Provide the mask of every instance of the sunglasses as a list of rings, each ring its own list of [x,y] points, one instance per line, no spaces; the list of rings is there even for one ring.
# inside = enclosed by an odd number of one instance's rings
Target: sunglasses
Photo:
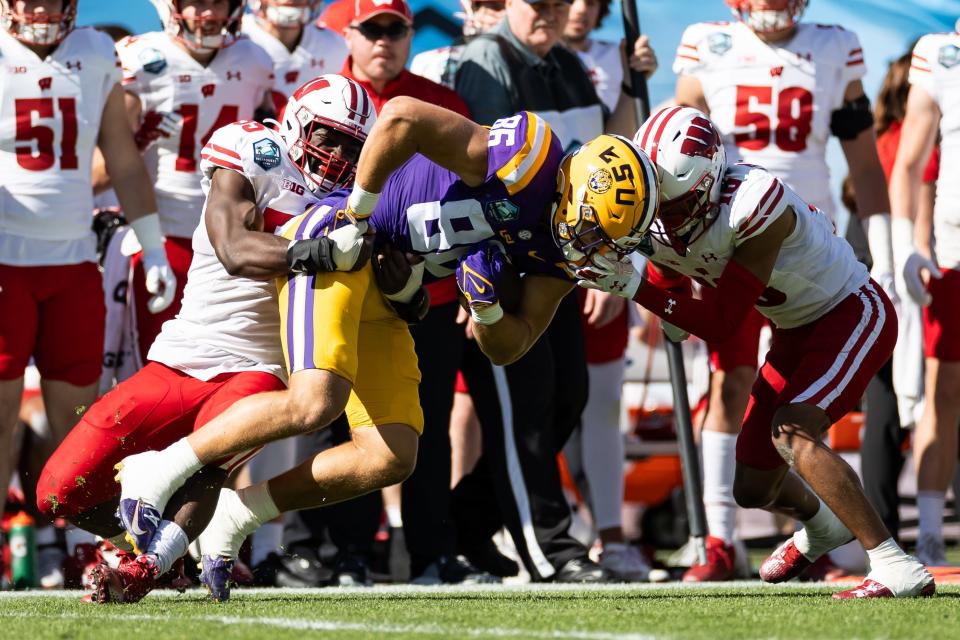
[[[407,36],[411,30],[411,27],[403,22],[397,21],[386,26],[382,26],[376,23],[371,22],[367,22],[356,25],[351,25],[351,28],[356,30],[366,39],[373,42],[386,38],[392,41],[397,41],[401,40]]]

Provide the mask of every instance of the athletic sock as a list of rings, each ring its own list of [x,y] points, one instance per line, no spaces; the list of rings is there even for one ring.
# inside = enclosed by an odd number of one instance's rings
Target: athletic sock
[[[265,481],[239,490],[236,493],[239,500],[251,513],[256,519],[258,525],[268,522],[281,515],[273,500],[269,492],[268,483]]]
[[[257,529],[253,534],[251,546],[251,566],[256,566],[265,559],[271,552],[276,553],[281,549],[283,538],[283,523],[271,521],[264,524]]]
[[[732,544],[735,535],[736,517],[736,504],[733,497],[733,487],[735,468],[735,454],[737,435],[715,431],[705,430],[701,432],[704,479],[704,501],[708,530],[711,536],[722,539],[726,545]]]
[[[174,522],[162,519],[148,547],[145,555],[153,556],[158,570],[158,575],[162,575],[168,571],[176,560],[186,554],[189,543],[189,539],[181,527]]]
[[[803,522],[803,528],[796,532],[793,537],[794,543],[798,550],[810,561],[814,561],[822,555],[849,540],[853,536],[847,528],[824,502],[820,499],[818,512],[811,518]]]
[[[945,492],[922,490],[917,493],[917,504],[919,515],[919,537],[932,537],[938,540],[942,539],[943,515],[945,503]]]
[[[227,489],[221,489],[216,510],[213,517],[199,539],[199,545],[203,555],[235,558],[244,539],[262,524],[270,521],[278,516],[279,512],[269,493],[266,481],[238,491]]]
[[[199,460],[186,438],[182,438],[162,451],[163,461],[167,474],[180,480],[180,485],[202,468],[203,464]]]
[[[897,596],[916,596],[926,584],[933,581],[932,575],[914,558],[906,554],[891,537],[873,549],[867,550],[870,566],[869,578],[876,581],[890,589]]]

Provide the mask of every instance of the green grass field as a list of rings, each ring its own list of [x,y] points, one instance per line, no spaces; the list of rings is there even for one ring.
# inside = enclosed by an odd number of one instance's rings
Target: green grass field
[[[75,593],[20,595],[7,593],[0,595],[0,638],[18,639],[52,638],[103,640],[206,639],[265,638],[283,640],[309,637],[410,639],[417,638],[571,638],[589,640],[660,638],[704,639],[795,638],[807,640],[825,638],[922,638],[926,640],[960,637],[960,587],[943,587],[935,599],[832,602],[829,587],[774,587],[751,583],[736,583],[719,587],[645,586],[606,586],[594,589],[528,586],[444,590],[405,587],[362,590],[238,590],[231,602],[217,605],[206,601],[204,592],[193,591],[180,595],[160,591],[136,605],[97,606],[80,604]]]

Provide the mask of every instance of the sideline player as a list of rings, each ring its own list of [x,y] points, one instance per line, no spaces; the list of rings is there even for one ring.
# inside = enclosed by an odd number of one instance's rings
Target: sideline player
[[[55,447],[77,421],[77,413],[95,401],[101,368],[105,317],[101,274],[97,268],[96,238],[91,228],[91,167],[95,145],[101,149],[108,171],[119,182],[118,195],[144,248],[144,266],[137,281],[155,310],[171,304],[175,283],[165,256],[153,188],[124,119],[124,106],[116,55],[109,37],[91,28],[75,28],[76,0],[0,0],[0,128],[0,249],[0,443],[0,512],[5,501],[11,472],[8,452],[22,397],[24,371],[32,355],[42,378],[41,391]]]
[[[960,101],[960,91],[955,87],[960,36],[956,32],[926,35],[914,47],[909,77],[910,87],[899,147],[890,182],[895,229],[897,270],[907,293],[923,307],[926,403],[914,437],[913,454],[917,472],[917,505],[919,513],[918,557],[928,565],[946,565],[942,526],[946,490],[955,476],[958,446],[958,421],[960,417],[960,351],[956,337],[960,328],[955,300],[960,284],[960,238],[956,235],[960,211],[956,204],[957,184],[943,169],[937,183],[932,225],[932,239],[927,225],[915,235],[912,220],[920,208],[920,186],[925,164],[920,158],[928,158],[940,134],[941,167],[953,167],[960,142],[960,117],[955,113]]]
[[[161,225],[167,240],[165,246],[170,265],[180,282],[173,304],[162,313],[147,313],[143,292],[135,283],[132,293],[139,347],[135,352],[142,363],[163,323],[177,315],[192,255],[191,240],[204,204],[200,170],[201,150],[217,129],[238,120],[252,119],[258,106],[270,107],[269,94],[274,81],[272,60],[263,49],[238,33],[245,0],[152,0],[164,29],[126,38],[116,45],[122,66],[128,120],[147,156],[148,162],[156,165],[156,188]],[[136,275],[142,270],[138,255],[130,261]],[[97,179],[98,188],[106,186],[106,180]]]
[[[892,304],[844,240],[835,236],[830,219],[765,170],[753,165],[727,163],[719,131],[701,111],[676,106],[656,112],[637,133],[634,139],[658,166],[662,196],[661,207],[643,251],[661,270],[694,278],[717,293],[700,301],[675,286],[662,287],[635,271],[629,263],[601,259],[578,272],[587,287],[597,287],[635,300],[676,327],[707,340],[721,341],[733,333],[753,307],[774,323],[772,344],[753,387],[736,450],[737,462],[733,492],[738,505],[781,513],[800,520],[805,525],[763,562],[759,573],[767,582],[781,582],[795,577],[819,557],[855,536],[867,551],[872,569],[864,582],[856,588],[834,594],[834,598],[930,596],[935,592],[934,580],[922,565],[899,548],[866,498],[855,472],[820,440],[824,432],[859,401],[871,377],[889,358],[896,340],[896,317]],[[667,285],[666,276],[653,271],[650,276]]]
[[[894,302],[889,207],[882,169],[877,155],[870,104],[860,81],[866,71],[857,35],[838,26],[799,22],[807,0],[725,0],[738,20],[727,23],[700,23],[688,26],[681,39],[673,69],[677,73],[676,102],[708,113],[722,135],[730,162],[749,162],[766,168],[805,200],[833,218],[835,211],[825,154],[830,135],[838,138],[850,169],[860,213],[864,219],[873,261],[872,275]],[[764,321],[760,313],[750,312],[739,331],[722,344],[708,343],[712,369],[708,408],[702,431],[705,503],[709,530],[707,565],[694,565],[683,577],[689,581],[727,580],[733,577],[736,510],[732,495],[735,441],[756,373],[759,336]],[[709,297],[715,292],[707,288],[704,295]]]
[[[320,0],[249,0],[250,12],[242,17],[241,33],[265,50],[274,62],[274,80],[272,96],[275,113],[280,114],[287,100],[299,86],[315,76],[339,72],[348,55],[346,44],[340,35],[317,24],[315,20]]]
[[[521,357],[540,338],[560,301],[573,288],[559,253],[543,226],[551,207],[561,155],[560,143],[542,118],[526,112],[497,121],[490,130],[450,111],[410,98],[395,98],[386,104],[363,151],[353,192],[324,200],[328,213],[310,213],[286,225],[298,237],[321,234],[346,217],[367,218],[378,236],[403,251],[424,256],[424,271],[437,278],[455,272],[469,303],[477,341],[493,363],[503,366]],[[397,480],[408,474],[416,453],[417,388],[413,346],[408,333],[368,338],[368,313],[379,313],[379,302],[366,309],[364,275],[338,274],[336,279],[354,278],[354,289],[341,291],[331,302],[321,295],[305,296],[303,283],[292,278],[282,293],[285,349],[293,354],[322,330],[327,340],[289,361],[293,379],[305,373],[330,380],[325,411],[336,416],[346,403],[354,441],[323,452],[281,476],[240,491],[223,491],[216,516],[199,541],[204,555],[233,557],[246,534],[282,512],[337,502]],[[204,464],[276,438],[292,435],[314,426],[292,420],[286,407],[289,399],[279,394],[261,394],[237,403],[210,425],[163,451],[130,456],[123,461],[123,495],[143,511],[162,510],[172,492]],[[619,171],[618,192],[607,188],[608,200],[619,192],[627,203],[615,206],[625,236],[641,234],[652,219],[657,197],[652,164],[625,139],[602,135],[591,150],[574,157],[575,162],[609,164]],[[523,276],[519,309],[505,313],[496,294],[505,255],[494,240],[499,240]],[[517,474],[559,477],[556,467],[508,470],[506,460],[495,471],[523,484]],[[388,454],[397,462],[389,475],[369,472],[370,460]],[[518,541],[531,532],[519,519],[508,518],[510,531]],[[390,412],[410,422],[378,420],[374,412]],[[354,326],[341,321],[346,306]],[[347,404],[352,381],[357,385]]]
[[[370,113],[362,125],[348,103],[351,89],[362,94],[362,88],[341,76],[327,75],[310,84],[327,83],[322,88],[290,99],[287,110],[305,124],[282,135],[254,121],[241,121],[219,129],[204,148],[201,163],[207,200],[193,240],[195,250],[180,314],[165,325],[150,351],[148,365],[94,404],[47,465],[38,484],[39,508],[45,513],[66,518],[105,537],[115,536],[118,485],[114,482],[114,466],[126,455],[152,448],[162,448],[205,424],[241,397],[263,391],[283,389],[286,378],[282,359],[276,289],[271,279],[294,271],[348,270],[364,262],[362,238],[349,226],[327,237],[292,242],[271,233],[331,189],[349,184],[361,146],[376,115]],[[154,521],[157,537],[144,537],[138,513],[121,510],[121,519],[129,524],[136,548],[146,554],[135,561],[130,557],[118,570],[121,574],[160,575],[186,551],[188,539],[196,536],[212,512],[212,505],[207,513],[171,510],[169,519]],[[228,472],[252,453],[248,451],[216,461],[206,469],[201,483],[216,490]],[[137,594],[112,592],[101,568],[99,601],[136,599]]]

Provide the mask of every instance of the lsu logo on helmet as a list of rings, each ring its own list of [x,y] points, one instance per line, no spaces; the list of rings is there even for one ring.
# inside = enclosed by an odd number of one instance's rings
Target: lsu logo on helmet
[[[563,252],[566,260],[577,266],[584,266],[596,253],[625,255],[634,251],[643,240],[657,213],[659,202],[658,180],[654,163],[631,141],[618,135],[600,135],[562,159],[558,176],[551,227],[554,240]]]

